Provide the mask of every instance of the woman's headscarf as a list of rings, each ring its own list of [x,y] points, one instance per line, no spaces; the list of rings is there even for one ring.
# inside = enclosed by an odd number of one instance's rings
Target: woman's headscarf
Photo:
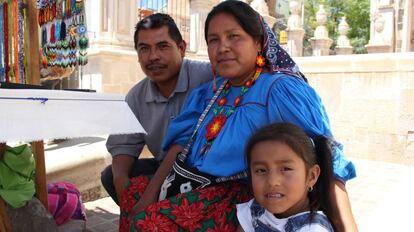
[[[261,53],[267,59],[266,65],[268,69],[272,72],[280,72],[295,76],[303,79],[307,82],[306,78],[300,71],[297,65],[292,59],[288,53],[279,45],[274,33],[268,25],[264,20],[262,16],[260,16],[260,21],[262,25],[263,29],[263,47]]]

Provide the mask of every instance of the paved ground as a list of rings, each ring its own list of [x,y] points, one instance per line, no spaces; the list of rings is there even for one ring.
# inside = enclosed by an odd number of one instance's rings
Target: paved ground
[[[353,209],[360,231],[364,232],[379,231],[413,231],[412,223],[413,219],[411,211],[414,209],[414,186],[413,182],[414,178],[414,167],[381,162],[354,159],[358,174],[357,178],[348,182],[347,188],[349,192]],[[107,232],[117,231],[119,212],[118,206],[108,197],[91,202],[86,203],[88,218],[87,227],[87,231],[94,232],[103,231]]]

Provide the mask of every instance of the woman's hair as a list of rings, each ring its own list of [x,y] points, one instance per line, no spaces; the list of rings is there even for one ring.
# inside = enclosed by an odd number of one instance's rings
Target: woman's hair
[[[246,158],[249,172],[250,174],[250,165],[253,148],[260,142],[271,141],[276,141],[285,144],[297,154],[305,163],[306,173],[313,165],[318,164],[321,171],[318,179],[312,191],[308,193],[311,215],[314,215],[314,212],[318,210],[322,210],[332,222],[333,218],[334,218],[332,206],[331,197],[329,197],[331,184],[333,186],[333,173],[332,154],[329,140],[325,137],[321,136],[311,139],[302,129],[295,125],[287,123],[275,123],[258,130],[250,139],[246,147]]]
[[[209,27],[210,22],[216,15],[224,13],[232,15],[238,22],[245,32],[249,34],[253,39],[262,43],[263,39],[263,29],[262,25],[260,21],[260,15],[252,8],[247,4],[241,1],[233,0],[229,0],[220,3],[214,7],[209,13],[206,19],[205,24],[205,39],[208,44],[207,39]]]

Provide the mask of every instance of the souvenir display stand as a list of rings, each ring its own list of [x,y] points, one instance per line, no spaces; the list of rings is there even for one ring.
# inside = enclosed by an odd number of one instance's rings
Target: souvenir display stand
[[[19,68],[25,67],[24,73],[25,76],[17,80],[18,83],[28,83],[36,85],[40,85],[40,73],[39,62],[40,58],[39,51],[39,45],[37,11],[35,7],[36,0],[29,0],[25,1],[15,1],[24,4],[25,12],[23,15],[26,18],[17,17],[20,23],[24,23],[24,48],[30,56],[26,56],[23,60],[24,64]],[[48,204],[47,199],[47,190],[44,151],[43,141],[37,141],[31,143],[36,162],[36,174],[35,178],[36,192],[36,197],[43,203],[46,208]],[[5,210],[5,204],[2,198],[0,196],[0,231],[11,231],[10,223]],[[0,63],[5,66],[0,69],[2,73],[0,81],[10,82],[10,76],[6,75],[7,70],[5,69],[13,70],[13,68],[8,67],[8,63],[4,59]],[[1,21],[5,18],[4,14],[6,11],[5,7],[13,6],[12,1],[0,1],[1,9],[3,13],[0,18]],[[5,25],[12,25],[3,21],[0,30],[0,38],[4,38]],[[3,54],[7,54],[4,46],[2,46]],[[6,44],[6,40],[1,41],[4,45]],[[5,144],[0,144],[0,147],[5,147]],[[0,128],[2,132],[4,131]]]
[[[24,4],[25,12],[22,17],[12,17],[19,20],[19,26],[24,25],[24,48],[30,56],[26,56],[23,60],[24,64],[21,65],[22,60],[21,55],[23,53],[16,53],[20,55],[18,59],[20,63],[15,62],[16,66],[20,64],[19,70],[22,70],[22,67],[27,68],[21,72],[17,72],[20,74],[24,72],[24,76],[19,75],[16,82],[21,83],[28,83],[36,85],[39,85],[40,81],[40,73],[39,62],[40,58],[39,51],[39,47],[37,11],[35,7],[36,0],[29,0],[25,1],[1,1],[3,13],[3,19],[6,11],[5,7],[15,6],[16,3]],[[31,143],[36,162],[36,174],[35,178],[36,188],[36,196],[47,208],[47,196],[46,173],[45,169],[44,146],[42,141],[39,141]],[[0,231],[7,231],[11,230],[5,211],[4,201],[0,198],[0,214],[2,218],[0,221]],[[5,65],[1,71],[6,73],[9,70],[3,70],[5,69],[14,70],[11,67],[7,67],[8,63],[4,61],[0,62]],[[8,76],[6,80],[5,73],[2,77],[2,81],[10,81],[10,76]],[[6,31],[4,27],[6,23],[5,21],[0,31]],[[3,54],[6,54],[5,48],[3,45]],[[11,23],[7,21],[7,25],[11,25]],[[3,33],[0,37],[4,38]],[[5,44],[5,39],[2,43]],[[1,128],[0,131],[4,132]],[[3,111],[6,109],[0,109]]]

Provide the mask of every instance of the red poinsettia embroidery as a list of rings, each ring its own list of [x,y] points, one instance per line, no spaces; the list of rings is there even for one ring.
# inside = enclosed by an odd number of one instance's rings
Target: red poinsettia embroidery
[[[206,136],[207,142],[216,138],[223,127],[227,119],[223,114],[219,114],[219,115],[214,117],[212,121],[207,125],[207,131]]]
[[[146,208],[146,212],[159,212],[161,208],[162,209],[166,209],[171,208],[170,202],[167,200],[163,200],[156,203],[152,204],[151,204]]]
[[[204,208],[204,204],[201,202],[194,202],[191,206],[187,198],[183,198],[182,200],[182,204],[180,205],[173,205],[173,210],[171,211],[171,215],[176,216],[176,218],[175,223],[176,223],[182,227],[187,231],[194,231],[202,227],[200,223],[203,218],[203,214],[199,212],[201,212]]]
[[[133,178],[130,179],[131,184],[129,188],[129,191],[131,191],[140,195],[142,195],[144,192],[149,183],[149,178],[146,176],[142,176],[144,175]]]
[[[125,232],[130,231],[130,226],[129,222],[128,217],[122,217],[120,218],[119,227],[119,231],[121,232]]]
[[[167,216],[159,214],[151,214],[151,216],[146,216],[145,219],[137,221],[136,223],[136,227],[140,229],[142,231],[152,231],[165,232],[169,232],[178,231],[178,228]]]
[[[211,201],[215,199],[219,193],[217,193],[214,191],[215,189],[213,186],[212,188],[209,188],[205,189],[209,191],[200,191],[200,195],[199,198],[202,199],[206,199],[207,201]]]
[[[208,210],[208,211],[212,217],[215,221],[225,223],[226,221],[226,217],[225,215],[233,210],[235,210],[235,205],[232,205],[227,202],[224,201],[219,203],[209,205]]]

